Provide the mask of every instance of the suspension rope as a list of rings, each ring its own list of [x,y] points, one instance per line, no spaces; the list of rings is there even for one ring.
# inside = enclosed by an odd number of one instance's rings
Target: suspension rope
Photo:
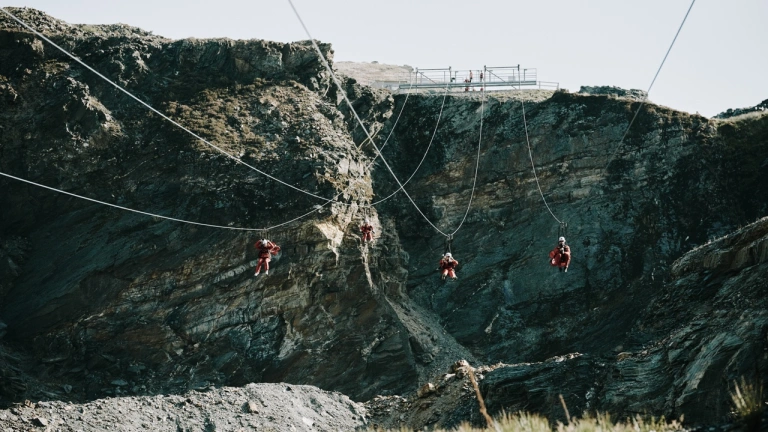
[[[561,226],[564,222],[557,218],[552,211],[545,198],[540,185],[537,174],[533,158],[532,153],[527,126],[527,122],[525,116],[525,110],[523,98],[521,92],[520,86],[518,86],[518,94],[520,97],[523,114],[523,119],[526,141],[528,149],[531,164],[538,190],[543,201],[547,209],[551,215]]]
[[[455,233],[456,234],[462,226],[466,219],[470,209],[473,200],[479,167],[480,154],[482,138],[482,133],[484,112],[485,90],[484,84],[481,87],[483,94],[481,98],[481,105],[480,128],[477,153],[475,172],[474,176],[472,189],[469,202],[463,218],[461,222],[457,228],[451,234],[451,239]]]
[[[411,90],[413,86],[413,82],[411,82],[409,87],[408,92],[402,106],[388,135],[381,147],[382,150],[387,145],[390,138],[397,125],[407,103],[409,97],[411,93]],[[368,141],[368,137],[357,147],[358,151]]]
[[[447,237],[449,235],[441,230],[426,216],[403,186],[382,154],[380,150],[371,137],[367,129],[353,107],[336,75],[333,71],[319,47],[309,31],[294,5],[292,0],[288,0],[291,7],[313,46],[317,52],[319,57],[326,69],[330,74],[345,101],[363,130],[369,139],[377,154],[381,159],[385,166],[402,190],[411,203],[428,224],[439,233]]]
[[[670,45],[649,87],[638,108],[621,138],[616,148],[610,158],[608,163],[604,169],[607,169],[611,162],[618,152],[632,125],[636,119],[644,104],[647,100],[649,94],[667,58],[679,35],[696,0],[692,1]],[[545,198],[543,193],[537,176],[528,135],[527,124],[525,117],[525,109],[523,101],[521,97],[521,104],[523,112],[523,120],[525,129],[526,141],[528,147],[529,155],[532,167],[538,190],[547,209],[553,218],[560,224],[561,228],[567,225],[559,219],[558,219],[552,211]],[[521,87],[518,84],[518,95]]]
[[[58,189],[8,174],[0,172],[0,175],[56,192],[122,210],[153,217],[183,223],[221,229],[245,231],[259,231],[266,232],[292,223],[305,218],[321,210],[329,204],[336,202],[341,195],[347,192],[349,187],[338,193],[331,199],[312,195],[325,200],[324,204],[316,206],[312,210],[297,217],[276,225],[262,228],[250,228],[226,226],[203,223],[170,217],[134,209],[86,197]],[[107,78],[47,38],[3,8],[0,9],[5,13],[22,25],[91,71],[157,114],[206,143],[238,162],[260,172],[259,170],[254,168],[234,157],[170,119]],[[386,145],[403,112],[409,98],[413,84],[411,83],[403,105],[382,148]],[[281,183],[285,183],[267,174],[261,173]],[[289,184],[285,184],[290,187],[302,191]],[[368,166],[368,170],[373,165],[372,161]]]
[[[288,0],[289,3],[303,28],[318,54],[320,59],[330,74],[345,101],[368,138],[387,169],[393,177],[400,187],[403,185],[394,173],[376,145],[367,129],[353,107],[336,75],[328,63],[300,16],[297,10],[293,4],[292,0]],[[445,236],[448,235],[437,227],[422,211],[407,192],[404,188],[404,192],[412,204],[421,215],[433,229]]]
[[[222,229],[241,231],[266,231],[283,226],[303,218],[320,210],[327,203],[312,210],[312,211],[280,224],[264,228],[250,228],[226,226],[197,222],[161,215],[134,209],[86,197],[44,185],[2,172],[0,172],[0,175],[9,178],[49,190],[99,204],[131,212],[172,221],[194,225]]]
[[[393,196],[399,192],[404,186],[408,184],[418,171],[423,163],[430,149],[436,135],[443,111],[449,87],[446,84],[444,95],[437,120],[432,136],[430,140],[427,148],[421,160],[416,168],[408,179],[404,182],[402,186],[383,199],[377,201],[370,204],[370,206],[375,206],[385,201]],[[387,142],[380,148],[383,149]]]
[[[605,168],[606,170],[615,157],[621,147],[622,147],[623,141],[626,137],[631,127],[648,98],[650,92],[665,62],[679,35],[696,0],[692,0],[692,1],[675,35],[649,87],[638,108],[613,153],[610,158],[608,163]]]
[[[56,48],[60,51],[92,72],[151,111],[188,133],[202,142],[218,151],[236,162],[241,164],[277,182],[297,191],[321,200],[331,201],[329,199],[304,190],[292,185],[256,168],[234,156],[178,123],[145,102],[91,67],[77,57],[55,43],[50,39],[8,11],[4,8],[0,8],[0,10],[18,23],[32,32],[36,35]]]

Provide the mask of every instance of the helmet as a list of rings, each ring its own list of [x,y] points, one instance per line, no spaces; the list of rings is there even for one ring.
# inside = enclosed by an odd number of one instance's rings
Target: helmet
[[[261,242],[263,246],[267,246],[269,242],[270,241],[266,239],[262,239]]]
[[[446,257],[450,257],[448,258],[452,257],[452,254],[450,252],[446,252],[444,256]]]
[[[558,242],[565,242],[565,238],[561,236],[560,238],[559,236]]]
[[[370,219],[369,218],[365,218],[365,223],[368,224],[370,223]]]

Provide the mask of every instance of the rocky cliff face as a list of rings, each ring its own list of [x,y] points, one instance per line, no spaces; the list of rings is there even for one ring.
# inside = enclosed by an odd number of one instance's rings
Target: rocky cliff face
[[[513,98],[492,97],[486,105],[479,177],[471,214],[454,241],[454,254],[462,264],[459,283],[445,285],[434,279],[433,264],[443,242],[403,200],[389,200],[379,212],[397,215],[399,235],[410,257],[408,285],[411,298],[439,313],[450,333],[487,363],[541,360],[568,352],[611,353],[631,348],[627,333],[638,317],[633,313],[654,301],[669,274],[671,263],[692,248],[753,220],[768,211],[768,199],[759,174],[768,166],[768,117],[748,118],[740,122],[717,122],[656,106],[645,107],[622,146],[617,146],[636,104],[624,99],[557,93],[546,99],[526,101],[528,129],[541,187],[555,216],[568,223],[567,237],[575,257],[567,275],[556,272],[547,264],[547,253],[557,241],[559,224],[550,216],[538,193],[528,158],[520,101]],[[412,196],[444,230],[457,226],[470,196],[481,101],[449,98],[437,138],[439,144],[408,188]],[[425,123],[434,122],[440,98],[419,98],[411,104],[412,113],[385,151],[407,160],[398,173],[406,177],[428,142]],[[380,171],[374,172],[374,186],[392,190],[391,181]]]
[[[487,373],[482,385],[493,411],[513,407],[549,413],[558,392],[578,408],[679,415],[695,421],[713,421],[725,414],[729,379],[765,370],[766,323],[759,302],[729,303],[731,292],[753,300],[761,297],[766,278],[762,245],[712,243],[672,264],[686,252],[768,213],[768,193],[761,185],[768,162],[768,116],[714,120],[646,104],[624,142],[617,144],[639,102],[615,96],[534,91],[517,94],[453,94],[447,99],[433,147],[406,190],[439,229],[451,233],[462,220],[471,193],[478,141],[480,145],[479,175],[470,213],[451,247],[461,265],[458,282],[441,283],[434,270],[445,243],[399,193],[366,214],[364,204],[388,195],[398,188],[380,162],[367,169],[374,156],[350,115],[308,43],[283,44],[260,41],[170,41],[126,26],[71,26],[31,10],[14,10],[60,43],[155,107],[244,161],[316,195],[340,199],[305,219],[269,233],[284,249],[267,278],[253,278],[255,234],[188,226],[109,209],[5,179],[1,180],[0,320],[8,325],[0,366],[4,401],[33,397],[81,399],[120,394],[148,394],[265,381],[311,384],[365,400],[379,394],[410,392],[461,357],[474,363],[530,364],[496,368]],[[82,195],[165,215],[221,225],[261,227],[292,220],[324,202],[278,184],[217,153],[155,115],[6,19],[0,22],[0,170]],[[402,181],[411,176],[429,142],[442,101],[440,95],[411,95],[383,154]],[[368,127],[387,137],[405,100],[346,81],[345,86]],[[566,235],[575,255],[568,273],[553,271],[546,261],[560,228],[541,202],[528,159],[521,99],[541,187],[555,215],[568,223]],[[369,213],[380,237],[373,246],[360,246],[356,225]]]
[[[405,391],[442,349],[466,356],[466,351],[434,328],[437,324],[413,316],[419,307],[405,303],[403,251],[391,226],[375,249],[359,248],[357,241],[358,205],[372,196],[364,155],[356,150],[342,114],[328,97],[328,81],[308,43],[287,45],[260,41],[167,41],[135,29],[69,26],[28,9],[19,13],[38,27],[53,29],[52,37],[107,74],[118,71],[119,82],[151,104],[251,165],[256,165],[287,182],[321,196],[341,194],[340,200],[307,219],[270,233],[284,249],[268,278],[253,278],[255,233],[238,233],[190,226],[112,210],[3,179],[3,251],[8,257],[1,318],[9,327],[8,339],[41,360],[45,374],[80,396],[177,391],[223,383],[239,385],[254,381],[307,382],[365,399],[381,391]],[[263,227],[302,215],[323,202],[298,193],[240,166],[178,130],[6,20],[0,51],[5,95],[2,114],[3,172],[83,195],[159,214],[221,225]],[[119,379],[128,382],[123,387],[110,384]]]
[[[636,348],[612,354],[607,352],[573,353],[539,361],[481,367],[476,370],[488,410],[492,412],[529,410],[533,407],[548,418],[567,422],[558,395],[563,395],[571,414],[610,412],[628,416],[662,412],[669,418],[685,417],[689,423],[715,423],[727,420],[730,407],[724,402],[733,391],[733,382],[745,375],[758,380],[765,376],[768,356],[768,298],[765,293],[768,276],[768,218],[764,218],[729,235],[690,251],[672,264],[669,280],[663,284],[653,301],[634,313],[635,322],[627,337]],[[373,423],[395,428],[403,424],[421,428],[437,424],[451,428],[467,420],[482,424],[472,388],[461,371],[434,377],[435,390],[408,398],[384,397],[367,402]]]

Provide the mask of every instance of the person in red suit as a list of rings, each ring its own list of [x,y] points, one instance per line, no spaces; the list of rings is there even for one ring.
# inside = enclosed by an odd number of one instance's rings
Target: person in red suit
[[[374,229],[372,225],[371,226],[370,221],[367,217],[363,224],[360,228],[360,230],[362,234],[362,239],[363,243],[367,242],[368,241],[373,241],[373,236],[372,236]]]
[[[571,257],[571,251],[569,246],[567,245],[564,237],[560,237],[556,246],[549,254],[550,260],[550,264],[553,266],[558,267],[560,272],[567,272],[570,263]]]
[[[272,255],[277,255],[281,248],[273,242],[266,239],[262,239],[255,244],[255,247],[259,249],[259,258],[257,266],[255,270],[254,276],[258,276],[263,265],[267,276],[269,273],[269,264]]]
[[[442,278],[444,281],[448,275],[453,279],[457,279],[456,275],[455,270],[458,265],[458,261],[453,258],[451,253],[445,253],[445,254],[439,263],[439,268],[442,272]]]

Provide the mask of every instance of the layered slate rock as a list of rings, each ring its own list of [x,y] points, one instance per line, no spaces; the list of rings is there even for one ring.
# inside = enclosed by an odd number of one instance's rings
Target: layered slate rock
[[[86,399],[111,395],[169,393],[259,381],[306,383],[343,392],[356,399],[415,392],[459,359],[500,366],[482,373],[481,387],[492,410],[524,408],[558,418],[560,392],[574,411],[598,409],[621,415],[644,412],[712,422],[726,415],[730,382],[737,374],[764,370],[764,326],[761,312],[762,246],[723,245],[722,249],[695,249],[767,214],[768,117],[759,113],[717,121],[646,103],[624,141],[619,142],[640,103],[625,96],[538,91],[490,94],[449,94],[431,152],[406,188],[426,217],[447,234],[463,223],[451,247],[461,264],[458,281],[442,283],[434,269],[446,243],[400,193],[368,213],[362,207],[398,189],[383,163],[372,161],[376,155],[307,43],[282,44],[262,41],[198,40],[172,41],[126,26],[69,26],[32,10],[13,10],[172,118],[246,162],[318,196],[340,198],[299,222],[267,234],[284,248],[268,277],[251,275],[256,256],[252,245],[259,235],[180,225],[105,208],[4,179],[0,181],[0,320],[8,325],[0,365],[4,403],[33,399]],[[170,216],[234,227],[264,227],[298,217],[324,202],[280,185],[220,154],[161,119],[5,18],[0,27],[0,170],[86,196]],[[430,142],[443,98],[435,95],[412,95],[382,154],[401,180],[411,176]],[[343,84],[366,125],[384,143],[406,99],[347,82]],[[543,203],[530,164],[527,140],[531,145],[538,182],[552,212],[563,221],[574,259],[567,275],[548,266],[547,254],[562,231]],[[480,421],[465,381],[458,381],[452,415],[413,416],[413,425]],[[357,224],[365,214],[374,219],[377,243],[361,248]],[[420,409],[444,387],[435,381]],[[478,142],[481,150],[476,184],[474,180]]]
[[[317,212],[282,229],[253,233],[192,226],[114,210],[5,179],[2,183],[4,257],[0,271],[13,277],[3,280],[0,319],[8,325],[6,341],[29,354],[38,364],[9,361],[8,374],[19,368],[52,384],[47,390],[33,385],[28,397],[78,397],[184,391],[218,384],[241,385],[254,381],[286,381],[312,384],[365,399],[379,392],[406,391],[419,376],[469,353],[440,331],[429,312],[405,301],[405,256],[392,226],[371,214],[382,236],[376,246],[360,248],[357,235],[361,205],[370,199],[369,157],[358,151],[327,75],[309,43],[284,44],[264,41],[198,40],[171,41],[127,26],[83,26],[67,24],[30,9],[11,9],[56,41],[157,109],[233,155],[236,161],[219,153],[159,117],[4,17],[0,34],[0,77],[6,97],[2,99],[2,172],[99,200],[177,218],[232,227],[264,227],[285,222],[318,208]],[[284,248],[268,277],[252,277],[257,254],[252,245],[262,235],[269,235]],[[392,98],[360,88],[356,101],[385,117]],[[241,161],[321,197],[340,197],[333,204],[300,193],[244,167]]]
[[[64,430],[108,430],[118,424],[122,431],[232,430],[264,430],[283,431],[308,430],[353,430],[365,427],[367,422],[366,412],[363,406],[338,393],[324,392],[314,387],[279,384],[250,384],[241,388],[228,387],[213,389],[203,393],[194,391],[179,395],[145,397],[132,397],[101,399],[81,404],[58,402],[27,403],[8,410],[0,410],[0,424],[8,429],[27,430],[30,424]]]
[[[611,356],[597,356],[578,353],[554,357],[541,362],[496,365],[476,368],[484,401],[490,413],[532,411],[542,414],[552,421],[567,421],[560,399],[561,394],[571,415],[610,413],[615,416],[629,416],[662,413],[669,418],[683,418],[689,424],[731,423],[729,394],[743,376],[748,382],[759,383],[767,369],[768,301],[765,292],[768,275],[768,218],[764,218],[725,237],[696,248],[673,263],[671,279],[664,283],[657,298],[642,311],[637,310],[637,321],[628,339],[637,341],[639,348],[620,352]],[[431,427],[453,427],[465,421],[481,426],[485,423],[477,408],[476,398],[467,378],[454,373],[433,377],[437,390],[429,395],[412,395],[408,398],[378,398],[367,403],[373,422],[394,428],[406,424],[416,428]]]

